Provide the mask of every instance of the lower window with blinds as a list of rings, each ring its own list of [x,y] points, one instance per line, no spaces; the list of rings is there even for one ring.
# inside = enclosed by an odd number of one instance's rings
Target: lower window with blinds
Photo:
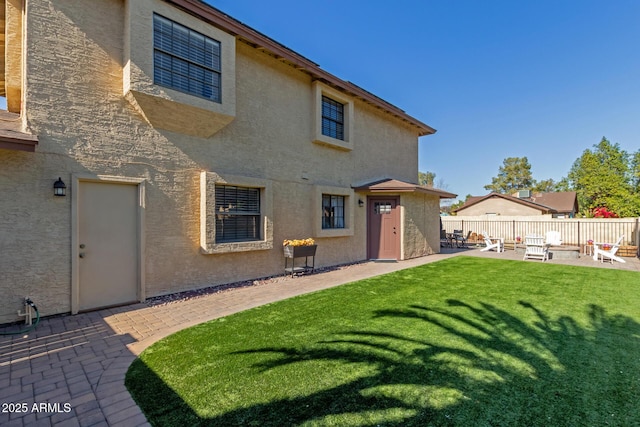
[[[261,239],[261,232],[260,189],[256,188],[224,185],[215,185],[215,205],[216,219],[215,221],[216,233],[215,239],[217,243],[252,241]]]

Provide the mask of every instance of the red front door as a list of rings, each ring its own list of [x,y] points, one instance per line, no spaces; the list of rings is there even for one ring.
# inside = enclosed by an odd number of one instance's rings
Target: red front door
[[[396,260],[400,259],[400,224],[399,201],[397,197],[377,198],[372,197],[368,199],[368,259],[391,259]]]

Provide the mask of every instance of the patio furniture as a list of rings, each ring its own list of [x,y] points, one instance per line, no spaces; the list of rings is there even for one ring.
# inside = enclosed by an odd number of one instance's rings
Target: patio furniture
[[[464,237],[463,230],[454,230],[454,233],[457,247],[467,247],[467,242],[470,237],[472,233],[472,231],[468,231],[468,232],[465,238],[465,235]]]
[[[524,249],[522,239],[519,237],[518,237],[514,240],[513,241],[513,246],[514,252],[518,252],[519,247],[521,248],[519,249]]]
[[[556,231],[548,231],[546,234],[545,238],[545,242],[549,245],[554,246],[558,246],[562,245],[562,242],[560,232]]]
[[[447,235],[446,230],[442,229],[440,231],[440,246],[443,247],[447,246],[451,246],[450,243],[451,243]]]
[[[481,251],[489,251],[495,249],[499,253],[504,251],[504,238],[496,238],[490,237],[486,231],[483,231],[483,236],[486,246],[485,248],[481,249]]]
[[[544,241],[544,236],[534,235],[526,235],[525,238],[525,252],[523,260],[532,259],[539,259],[543,261],[543,262],[549,259],[548,254],[549,245]]]
[[[593,256],[593,242],[589,243],[588,243],[583,246],[583,254],[586,256]]]
[[[607,243],[600,243],[594,242],[593,247],[593,260],[598,261],[599,258],[602,263],[606,257],[613,264],[614,260],[621,263],[625,263],[624,259],[616,255],[616,253],[621,245],[625,235],[621,235],[615,244]]]

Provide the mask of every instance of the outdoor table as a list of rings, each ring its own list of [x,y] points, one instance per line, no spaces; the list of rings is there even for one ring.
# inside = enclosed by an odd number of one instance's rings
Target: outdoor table
[[[518,247],[523,248],[525,248],[525,246],[522,240],[518,241],[519,240],[506,240],[504,243],[506,244],[513,245],[513,250],[516,251],[517,251]],[[494,240],[498,240],[500,239],[494,238],[491,239]]]

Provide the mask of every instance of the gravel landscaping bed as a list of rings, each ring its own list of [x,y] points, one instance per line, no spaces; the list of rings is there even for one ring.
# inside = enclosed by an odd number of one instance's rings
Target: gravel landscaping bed
[[[260,286],[284,282],[295,281],[298,277],[339,270],[345,270],[357,265],[361,264],[368,261],[358,262],[334,266],[317,268],[310,272],[299,274],[292,276],[288,273],[283,275],[270,276],[257,279],[241,281],[219,285],[215,285],[195,290],[186,291],[149,298],[144,302],[150,307],[155,307],[164,306],[168,304],[180,302],[212,294],[216,294],[234,289],[252,286]]]

